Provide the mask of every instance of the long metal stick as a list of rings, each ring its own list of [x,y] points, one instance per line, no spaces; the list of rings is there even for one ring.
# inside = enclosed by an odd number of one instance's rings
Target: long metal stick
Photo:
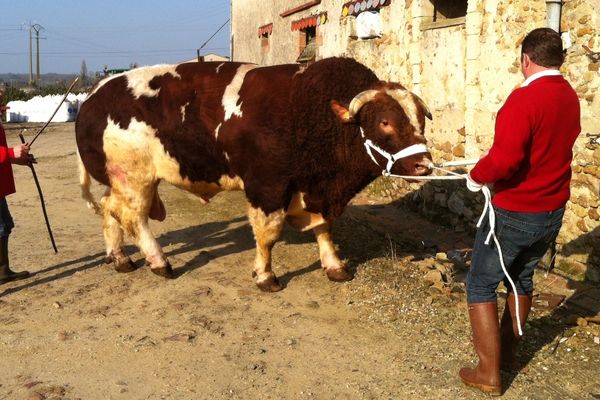
[[[56,108],[54,112],[50,118],[40,130],[34,137],[29,144],[30,148],[41,133],[42,133],[52,120],[65,100],[77,81],[78,81],[79,77],[76,77],[67,90],[62,99]]]
[[[37,175],[33,166],[33,163],[29,160],[28,165],[31,170],[34,180],[35,184],[37,188],[40,199],[42,210],[46,225],[49,235],[51,243],[55,253],[58,252],[53,235],[50,224],[46,209],[42,190],[38,180]],[[19,134],[20,139],[23,144],[25,144],[25,140],[22,134]]]

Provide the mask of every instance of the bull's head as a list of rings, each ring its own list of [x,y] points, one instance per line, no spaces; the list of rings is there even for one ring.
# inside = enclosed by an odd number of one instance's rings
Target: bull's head
[[[377,88],[364,91],[355,96],[347,107],[334,99],[331,103],[331,108],[341,122],[360,125],[360,131],[364,137],[366,150],[376,164],[384,168],[384,174],[411,175],[424,175],[430,173],[431,156],[427,150],[424,133],[425,123],[425,117],[432,119],[431,114],[421,98],[398,84],[392,83],[383,83]]]

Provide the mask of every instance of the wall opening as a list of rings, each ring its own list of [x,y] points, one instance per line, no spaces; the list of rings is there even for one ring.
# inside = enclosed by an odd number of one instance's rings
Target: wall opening
[[[296,61],[300,63],[306,63],[315,61],[316,57],[316,36],[317,38],[316,26],[310,26],[312,27],[307,27],[299,31],[299,55]]]
[[[424,20],[421,24],[421,30],[425,30],[439,28],[447,27],[464,24],[467,12],[468,0],[423,0],[423,15],[425,16]]]
[[[430,0],[433,5],[433,21],[437,21],[456,18],[465,17],[467,12],[467,0]]]

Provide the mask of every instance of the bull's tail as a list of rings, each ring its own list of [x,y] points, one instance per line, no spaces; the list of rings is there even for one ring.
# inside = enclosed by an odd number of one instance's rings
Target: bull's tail
[[[92,194],[90,190],[91,184],[91,180],[90,175],[86,169],[78,152],[77,153],[78,160],[79,178],[81,188],[82,198],[86,201],[88,208],[92,209],[96,214],[101,215],[101,206],[97,203]]]

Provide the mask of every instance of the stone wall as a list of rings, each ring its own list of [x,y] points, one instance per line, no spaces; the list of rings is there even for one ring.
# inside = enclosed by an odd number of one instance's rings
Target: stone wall
[[[254,0],[233,0],[232,5],[233,59],[254,62],[267,65],[294,62],[299,54],[302,31],[292,29],[294,21],[323,13],[327,15],[326,23],[317,26],[317,59],[341,55],[353,57],[373,69],[381,79],[398,81],[422,97],[431,109],[435,119],[428,125],[426,133],[434,159],[438,161],[465,158],[476,158],[491,146],[496,113],[510,92],[522,82],[519,59],[521,42],[527,32],[537,27],[546,26],[546,5],[544,1],[508,0],[469,1],[466,16],[452,20],[432,22],[433,7],[430,0],[389,0],[387,5],[379,10],[383,28],[383,37],[365,40],[355,38],[356,17],[343,15],[344,0],[276,0],[269,2]],[[563,6],[560,30],[568,32],[572,43],[561,71],[576,90],[581,100],[582,118],[582,133],[574,148],[572,195],[558,241],[557,268],[572,276],[600,282],[600,122],[600,96],[596,96],[600,83],[600,55],[588,54],[586,47],[592,52],[600,52],[600,0],[565,0]],[[370,189],[389,196],[399,203],[459,229],[472,229],[481,209],[482,197],[468,192],[460,182],[434,182],[419,184],[380,179]],[[273,23],[267,46],[257,33],[260,26]],[[281,17],[285,12],[300,8],[297,12]]]

